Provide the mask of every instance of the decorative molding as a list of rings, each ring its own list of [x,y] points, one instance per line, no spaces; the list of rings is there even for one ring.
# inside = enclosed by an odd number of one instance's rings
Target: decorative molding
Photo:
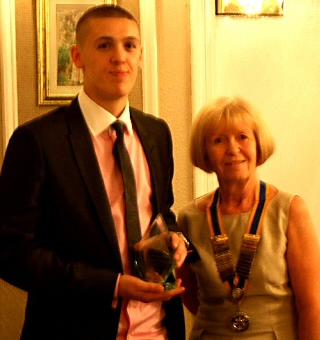
[[[158,74],[158,60],[157,37],[156,0],[140,0],[140,15],[141,37],[143,49],[143,59],[142,80],[143,102],[143,110],[158,116],[159,114],[159,105]]]
[[[191,55],[192,111],[193,119],[204,104],[215,96],[215,78],[214,74],[215,66],[214,35],[212,28],[215,15],[214,1],[210,0],[203,0],[199,1],[190,1],[190,27]],[[194,197],[198,197],[206,193],[216,187],[217,183],[215,175],[209,175],[199,169],[195,169],[193,174],[194,178]]]
[[[18,124],[18,110],[17,87],[16,53],[16,40],[15,17],[15,1],[9,0],[1,0],[0,5],[1,13],[6,13],[6,15],[2,15],[0,23],[1,40],[0,41],[1,47],[0,49],[1,53],[0,57],[1,61],[0,68],[1,66],[1,84],[2,94],[1,98],[2,106],[3,142],[4,149],[6,149],[9,139]]]

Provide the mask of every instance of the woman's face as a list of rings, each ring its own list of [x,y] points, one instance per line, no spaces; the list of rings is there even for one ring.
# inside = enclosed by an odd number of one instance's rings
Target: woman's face
[[[257,144],[254,132],[251,126],[246,120],[242,120],[241,122],[230,127],[223,125],[206,138],[206,150],[209,163],[213,170],[217,175],[219,181],[229,182],[242,181],[246,181],[256,176],[257,152]]]

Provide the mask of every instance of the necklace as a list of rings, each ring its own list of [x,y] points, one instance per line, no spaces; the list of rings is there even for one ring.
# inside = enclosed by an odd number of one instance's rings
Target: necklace
[[[221,216],[218,208],[220,196],[219,187],[215,192],[213,200],[209,213],[211,217],[209,220],[209,226],[211,235],[211,239],[217,268],[222,281],[226,283],[230,291],[231,296],[237,303],[237,312],[230,318],[231,328],[237,332],[242,332],[248,329],[250,325],[250,318],[246,313],[240,310],[240,305],[243,300],[248,283],[254,258],[258,247],[261,235],[262,225],[263,218],[266,212],[267,202],[266,196],[267,190],[266,182],[260,181],[260,185],[257,186],[255,197],[255,203],[251,213],[246,233],[244,234],[238,262],[235,269],[234,268],[228,242],[228,237],[223,228]]]

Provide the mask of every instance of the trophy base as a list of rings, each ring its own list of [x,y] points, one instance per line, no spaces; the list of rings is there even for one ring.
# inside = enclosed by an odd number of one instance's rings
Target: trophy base
[[[167,291],[168,290],[175,289],[176,287],[175,283],[169,282],[165,282],[161,284],[163,285],[165,290]]]

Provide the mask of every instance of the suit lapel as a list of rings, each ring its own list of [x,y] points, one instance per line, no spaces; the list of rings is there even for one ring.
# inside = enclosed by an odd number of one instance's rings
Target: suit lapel
[[[121,257],[118,244],[117,237],[110,206],[105,189],[92,141],[90,133],[80,109],[77,98],[76,98],[67,109],[66,113],[70,131],[70,141],[79,170],[83,178],[95,206],[106,235],[116,255],[121,263]],[[130,108],[132,120],[140,139],[145,152],[149,167],[152,180],[153,202],[155,215],[159,209],[159,190],[161,190],[160,183],[162,183],[161,174],[157,166],[160,157],[157,146],[156,141],[153,136],[148,127],[144,122],[137,110]]]
[[[71,104],[66,113],[70,131],[69,137],[77,164],[93,201],[107,237],[112,247],[120,262],[122,262],[118,245],[117,237],[110,206],[105,189],[92,141],[90,133],[80,109],[77,98]]]

